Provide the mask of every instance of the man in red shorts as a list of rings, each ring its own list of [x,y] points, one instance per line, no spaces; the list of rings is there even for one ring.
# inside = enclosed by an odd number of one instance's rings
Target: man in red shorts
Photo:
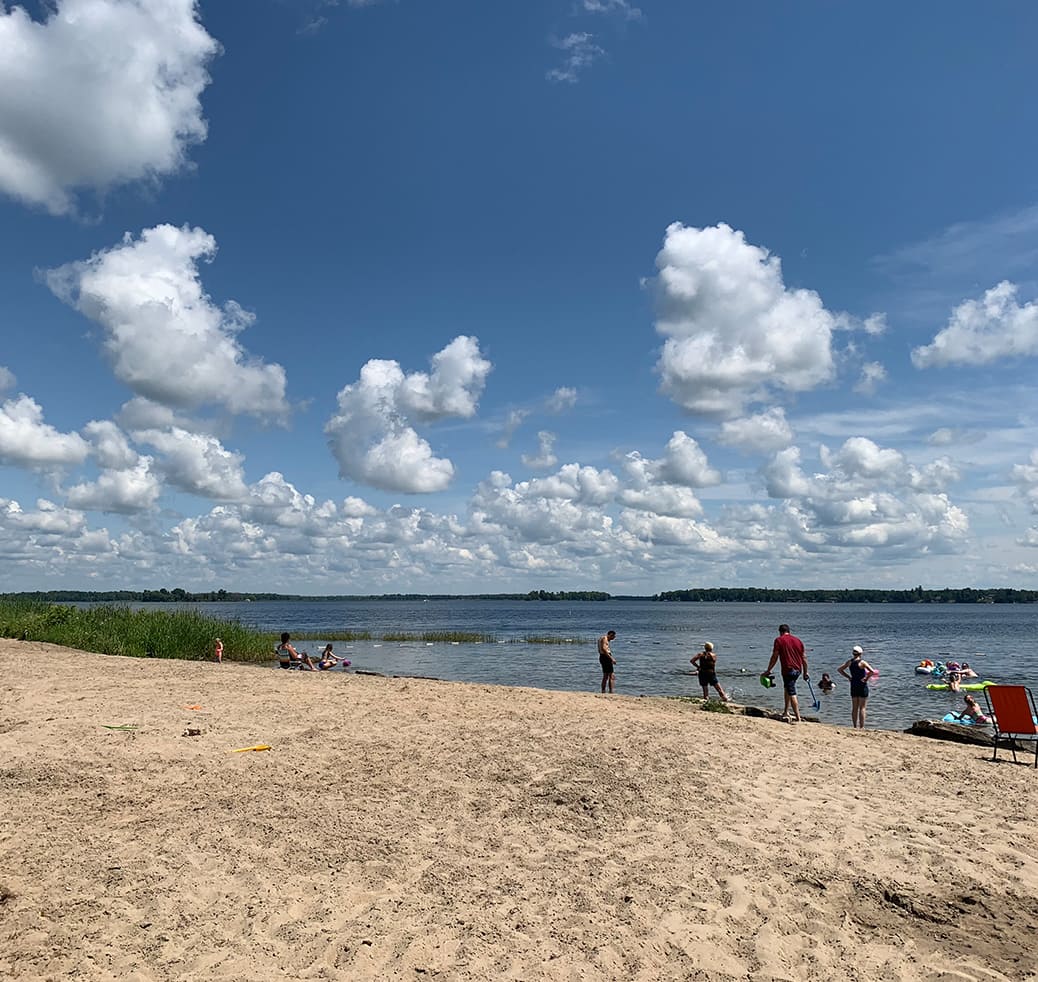
[[[790,633],[789,625],[783,623],[779,628],[779,635],[774,641],[772,654],[765,674],[770,674],[777,661],[780,665],[784,688],[784,719],[791,722],[801,720],[796,689],[796,682],[802,675],[804,679],[808,679],[808,665],[804,646],[801,640]]]

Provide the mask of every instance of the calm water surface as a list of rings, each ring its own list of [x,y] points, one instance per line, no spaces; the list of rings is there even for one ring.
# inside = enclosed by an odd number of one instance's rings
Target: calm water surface
[[[868,704],[868,724],[898,730],[921,718],[937,718],[962,705],[962,696],[925,690],[929,678],[913,673],[920,658],[968,660],[983,679],[1034,685],[1038,678],[1038,605],[980,605],[663,603],[648,601],[562,602],[461,600],[429,601],[271,602],[207,604],[200,609],[219,618],[238,621],[272,632],[369,631],[376,637],[386,632],[463,631],[494,635],[496,643],[473,644],[372,642],[335,643],[336,652],[353,660],[353,667],[391,674],[431,676],[442,679],[565,690],[597,690],[601,680],[594,640],[608,629],[616,630],[617,692],[629,695],[701,695],[697,680],[688,662],[706,639],[716,644],[719,682],[736,701],[782,709],[781,689],[763,689],[756,678],[766,668],[778,623],[788,622],[807,648],[813,683],[827,670],[837,681],[837,689],[827,697],[814,689],[822,705],[817,714],[822,720],[849,726],[850,704],[847,682],[835,673],[857,642],[864,646],[866,660],[880,670]],[[584,644],[535,644],[522,641],[529,636],[582,639]],[[800,683],[802,711],[812,712],[807,685]],[[298,645],[315,653],[323,646],[316,640]]]

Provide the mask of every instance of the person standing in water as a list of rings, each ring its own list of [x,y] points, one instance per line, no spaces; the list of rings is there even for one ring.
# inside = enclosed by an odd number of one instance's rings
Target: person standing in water
[[[611,642],[616,638],[615,630],[610,630],[599,638],[597,647],[602,674],[601,690],[604,694],[608,688],[609,693],[614,693],[614,673],[616,661],[611,652]]]
[[[801,722],[796,686],[797,680],[802,676],[808,680],[808,665],[804,645],[799,638],[791,634],[789,624],[780,624],[779,635],[774,641],[772,655],[764,675],[769,675],[776,662],[780,663],[784,689],[784,712],[783,719],[789,722]]]
[[[865,724],[866,706],[869,695],[868,677],[873,673],[872,666],[863,659],[863,648],[856,644],[852,649],[852,656],[840,666],[838,670],[845,678],[849,679],[852,704],[852,727],[864,729]]]
[[[712,642],[704,642],[703,650],[690,659],[690,664],[697,668],[699,684],[701,685],[704,700],[708,698],[708,688],[712,685],[717,691],[722,701],[727,702],[728,698],[718,681],[716,673],[717,658]]]

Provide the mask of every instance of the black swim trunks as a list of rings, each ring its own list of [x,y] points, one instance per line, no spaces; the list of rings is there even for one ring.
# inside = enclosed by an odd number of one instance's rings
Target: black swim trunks
[[[603,675],[609,675],[613,673],[614,669],[614,664],[611,658],[604,655],[600,655],[600,664],[602,669]]]
[[[869,698],[869,687],[867,683],[861,682],[857,682],[851,681],[850,692],[852,698]]]
[[[701,669],[698,673],[698,679],[699,683],[702,687],[715,686],[719,685],[715,670],[711,669],[705,671]]]
[[[786,694],[793,696],[797,696],[796,683],[800,676],[800,671],[793,671],[791,672],[783,672],[782,677]]]

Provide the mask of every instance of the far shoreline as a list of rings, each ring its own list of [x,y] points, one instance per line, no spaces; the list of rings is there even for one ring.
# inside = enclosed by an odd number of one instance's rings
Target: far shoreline
[[[675,590],[646,595],[616,594],[600,591],[543,591],[459,594],[390,593],[382,594],[302,595],[255,591],[189,591],[182,589],[92,591],[70,590],[30,591],[0,594],[0,600],[21,600],[54,603],[166,603],[189,604],[267,602],[294,603],[336,603],[481,601],[500,602],[592,603],[613,602],[817,604],[1002,605],[1038,603],[1038,591],[1013,588],[957,588],[925,589],[920,587],[904,590],[861,588],[819,589],[787,589],[752,587],[697,588]]]

